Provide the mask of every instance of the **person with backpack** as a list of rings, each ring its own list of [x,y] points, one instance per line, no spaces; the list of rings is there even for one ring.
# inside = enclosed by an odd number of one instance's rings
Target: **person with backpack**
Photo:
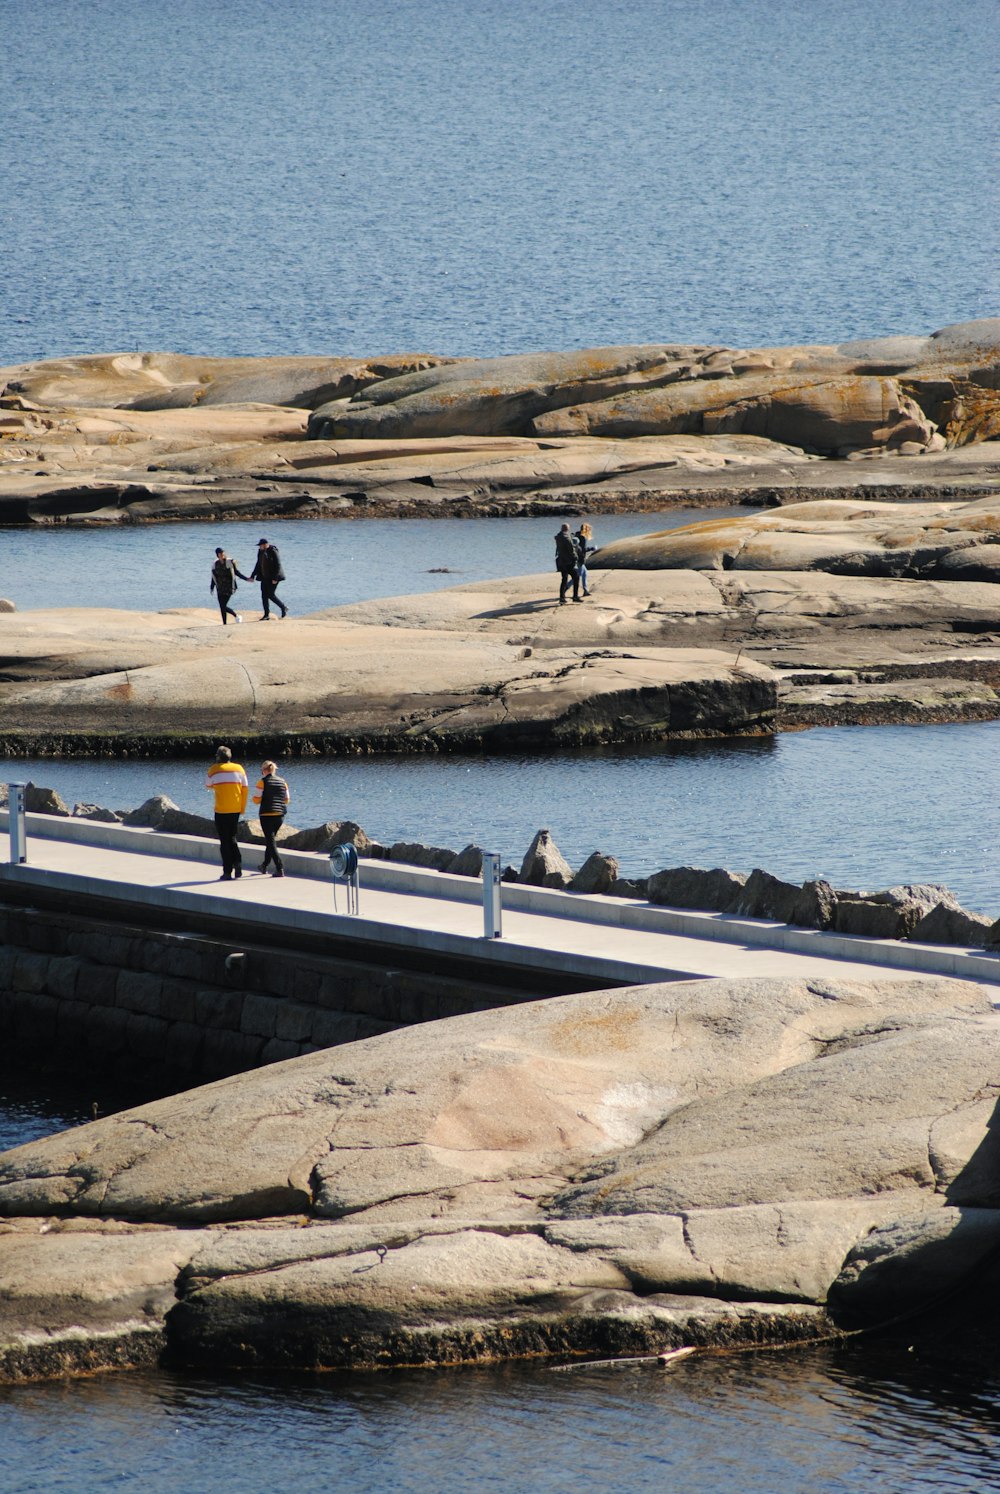
[[[270,604],[272,600],[279,609],[283,620],[287,614],[287,607],[276,594],[276,587],[285,577],[278,549],[265,538],[261,538],[258,543],[258,554],[257,561],[249,579],[260,583],[263,615],[261,620],[271,620]]]
[[[556,568],[561,578],[559,594],[559,605],[565,604],[567,591],[571,581],[573,588],[573,602],[581,601],[579,590],[580,571],[579,566],[579,551],[568,523],[564,523],[555,537],[556,550],[555,555]]]
[[[277,775],[275,762],[266,759],[261,765],[261,778],[257,781],[253,802],[260,806],[258,816],[265,843],[265,854],[260,869],[262,873],[267,873],[269,865],[273,862],[274,866],[273,877],[284,877],[283,865],[276,843],[276,836],[282,825],[290,798],[290,791],[286,781]]]
[[[238,570],[235,560],[227,556],[225,550],[218,546],[215,552],[216,558],[211,568],[210,593],[215,592],[219,606],[223,625],[227,625],[228,617],[232,617],[236,623],[242,623],[242,616],[229,606],[231,598],[237,587],[237,577],[244,580],[250,579]]]

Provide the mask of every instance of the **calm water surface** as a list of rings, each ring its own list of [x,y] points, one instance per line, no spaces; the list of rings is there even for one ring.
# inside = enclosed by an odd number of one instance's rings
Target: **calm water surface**
[[[280,6],[264,0],[173,0],[160,6],[117,0],[45,0],[43,25],[26,25],[19,0],[0,0],[0,26],[16,43],[0,46],[0,103],[6,151],[1,199],[0,364],[76,352],[164,348],[206,354],[369,354],[418,349],[461,355],[681,339],[756,345],[923,331],[998,311],[996,171],[998,34],[995,0],[775,0],[607,0],[597,8],[567,0],[354,0],[348,9],[319,0]]]
[[[215,546],[222,546],[246,575],[252,570],[262,534],[278,545],[288,580],[278,589],[295,615],[303,615],[336,605],[385,596],[427,592],[472,581],[543,572],[540,595],[556,594],[559,583],[552,564],[555,534],[563,517],[487,519],[265,520],[90,528],[0,529],[0,591],[22,610],[45,607],[110,606],[150,611],[204,606],[215,622],[219,611],[208,587]],[[595,543],[750,512],[739,508],[672,509],[666,512],[601,516],[593,521]],[[250,621],[260,617],[258,585],[239,583],[234,606]]]

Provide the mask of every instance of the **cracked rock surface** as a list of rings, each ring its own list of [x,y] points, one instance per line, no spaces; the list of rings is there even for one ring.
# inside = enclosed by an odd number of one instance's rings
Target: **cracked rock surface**
[[[221,1365],[348,1366],[452,1362],[554,1352],[631,1352],[684,1342],[776,1341],[833,1330],[835,1321],[877,1321],[884,1299],[897,1311],[919,1308],[937,1266],[959,1284],[1000,1246],[1000,1156],[994,1139],[1000,1020],[980,986],[941,979],[885,981],[734,979],[587,993],[425,1024],[240,1075],[18,1148],[0,1157],[0,1372],[11,1378],[167,1357],[174,1362]]]

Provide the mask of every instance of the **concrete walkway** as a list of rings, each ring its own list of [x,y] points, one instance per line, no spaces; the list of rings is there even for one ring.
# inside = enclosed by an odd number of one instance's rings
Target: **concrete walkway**
[[[27,864],[10,865],[8,836],[0,832],[0,883],[64,891],[68,912],[81,894],[112,900],[141,922],[144,908],[232,919],[235,931],[297,930],[359,943],[359,959],[406,949],[478,962],[488,979],[490,966],[544,971],[597,984],[632,984],[669,979],[768,976],[884,978],[888,975],[938,974],[1000,985],[1000,958],[979,951],[864,939],[790,927],[759,920],[659,908],[642,902],[503,885],[503,938],[485,938],[481,882],[383,862],[361,861],[360,915],[348,916],[346,886],[338,884],[336,912],[328,856],[284,851],[285,879],[259,875],[260,849],[244,847],[244,875],[239,881],[219,882],[218,850],[214,842],[86,821],[28,815]],[[0,812],[0,829],[6,832],[6,815]]]

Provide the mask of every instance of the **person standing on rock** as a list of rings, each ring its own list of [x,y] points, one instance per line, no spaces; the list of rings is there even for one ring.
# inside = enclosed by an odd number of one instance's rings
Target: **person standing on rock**
[[[579,593],[580,570],[579,565],[579,552],[568,523],[564,523],[555,537],[556,554],[555,552],[556,567],[560,574],[561,580],[559,594],[559,604],[565,604],[567,591],[571,582],[573,587],[573,601],[578,603],[581,599]]]
[[[260,869],[262,873],[266,873],[270,864],[274,864],[273,877],[284,877],[283,865],[276,843],[276,836],[282,825],[290,798],[290,791],[286,781],[277,775],[275,762],[266,759],[261,765],[261,778],[257,781],[253,802],[259,806],[259,821],[265,841],[265,855]]]
[[[282,620],[287,614],[287,608],[276,593],[277,584],[285,579],[278,549],[265,538],[261,538],[258,543],[258,555],[256,563],[249,579],[259,581],[261,589],[263,620],[271,620],[270,605],[272,601],[279,608]]]
[[[215,793],[215,823],[220,845],[223,870],[220,880],[230,880],[242,877],[242,857],[237,837],[240,818],[246,808],[249,787],[246,773],[242,765],[233,761],[231,750],[226,746],[218,746],[214,762],[208,771],[206,787]]]
[[[232,617],[237,624],[242,622],[241,616],[228,605],[237,586],[236,576],[244,580],[251,579],[238,570],[235,560],[227,556],[223,548],[217,547],[215,553],[216,558],[211,569],[210,593],[215,592],[219,606],[223,625],[227,625],[228,617]]]
[[[594,553],[597,547],[592,543],[593,533],[591,525],[585,521],[575,533],[573,537],[577,545],[579,558],[579,577],[583,596],[589,596],[587,564],[587,557],[589,553]]]

